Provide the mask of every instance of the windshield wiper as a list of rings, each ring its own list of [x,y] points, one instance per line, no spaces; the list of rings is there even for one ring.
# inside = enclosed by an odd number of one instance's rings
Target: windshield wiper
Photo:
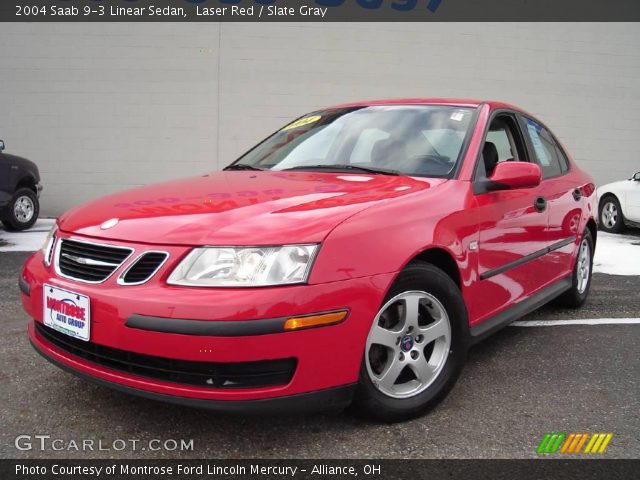
[[[283,171],[308,170],[341,170],[354,171],[373,174],[392,175],[397,176],[402,174],[398,171],[394,170],[370,167],[366,167],[347,164],[330,164],[328,165],[321,164],[317,165],[303,165],[286,169]]]
[[[244,170],[259,171],[263,171],[263,169],[258,167],[252,166],[253,165],[238,163],[240,164],[233,164],[228,166],[223,169],[223,171],[231,171],[238,170],[236,171]]]

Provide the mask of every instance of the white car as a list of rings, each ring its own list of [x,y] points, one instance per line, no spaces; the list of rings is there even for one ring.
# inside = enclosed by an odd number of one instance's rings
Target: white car
[[[616,182],[605,185],[598,188],[597,193],[599,201],[599,219],[602,230],[613,233],[617,233],[622,231],[626,225],[640,227],[640,172],[636,172],[630,179]]]

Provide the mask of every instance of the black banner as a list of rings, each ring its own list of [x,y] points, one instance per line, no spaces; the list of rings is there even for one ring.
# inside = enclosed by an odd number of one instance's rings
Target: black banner
[[[281,22],[400,21],[422,22],[433,21],[640,21],[640,2],[636,0],[396,0],[3,0],[0,4],[0,22],[7,22],[239,22],[276,21]]]
[[[0,460],[0,477],[4,480],[86,480],[101,479],[108,480],[131,479],[153,480],[186,479],[267,479],[271,480],[292,479],[304,480],[309,479],[401,479],[405,480],[434,479],[506,480],[551,479],[602,479],[610,480],[636,478],[640,467],[640,460],[414,460],[371,460],[148,460]]]

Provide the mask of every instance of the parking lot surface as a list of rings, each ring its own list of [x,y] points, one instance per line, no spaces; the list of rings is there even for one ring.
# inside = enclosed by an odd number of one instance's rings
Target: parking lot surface
[[[640,325],[577,325],[528,328],[508,327],[472,349],[462,377],[448,398],[430,414],[416,420],[392,425],[363,421],[348,413],[299,417],[231,417],[139,399],[86,383],[50,365],[30,347],[25,330],[29,319],[22,309],[17,288],[18,273],[28,253],[0,253],[0,360],[0,458],[450,458],[534,458],[537,445],[545,432],[612,432],[614,436],[604,456],[611,458],[637,458],[640,445]],[[640,318],[640,277],[595,274],[588,303],[578,312],[547,306],[526,318],[530,320],[585,318]],[[18,435],[50,435],[63,450],[41,450],[34,440],[32,450],[20,451],[14,445]],[[193,440],[193,450],[151,450],[144,445],[151,440]],[[140,440],[136,449],[113,450],[114,440]],[[71,441],[81,443],[85,438],[94,441],[94,451],[76,452]],[[103,450],[97,450],[97,441],[102,441]]]

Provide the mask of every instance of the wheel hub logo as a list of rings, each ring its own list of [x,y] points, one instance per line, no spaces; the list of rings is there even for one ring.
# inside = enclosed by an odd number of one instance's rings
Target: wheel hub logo
[[[409,351],[413,348],[414,342],[412,337],[408,335],[404,337],[403,337],[400,344],[401,348],[404,352],[408,352]]]
[[[537,454],[578,454],[582,453],[587,454],[601,454],[605,452],[613,436],[613,433],[565,433],[551,432],[545,434],[540,443],[537,449]]]

